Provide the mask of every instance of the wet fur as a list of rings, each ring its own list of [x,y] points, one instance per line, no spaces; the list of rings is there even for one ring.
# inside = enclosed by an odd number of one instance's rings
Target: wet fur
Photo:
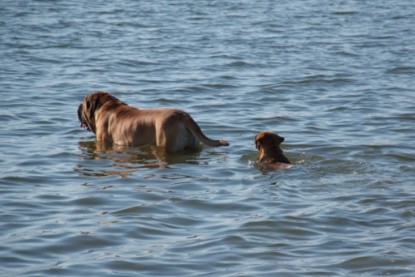
[[[259,157],[257,161],[258,165],[266,167],[272,169],[284,169],[289,168],[291,163],[288,159],[283,153],[282,148],[281,150],[280,145],[285,139],[275,133],[269,132],[261,132],[256,135],[255,140],[255,145],[259,153]]]
[[[140,109],[130,106],[108,93],[104,92],[95,92],[86,96],[78,108],[78,116],[81,126],[94,133],[97,140],[124,146],[156,145],[162,148],[167,152],[177,152],[186,149],[194,149],[199,145],[199,141],[211,146],[225,146],[230,145],[224,140],[213,140],[205,136],[198,125],[189,114],[181,110],[170,108]]]

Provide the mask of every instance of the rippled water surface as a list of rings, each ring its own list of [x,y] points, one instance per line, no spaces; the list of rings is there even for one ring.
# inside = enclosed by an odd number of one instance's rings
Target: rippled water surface
[[[271,276],[413,276],[415,269],[415,132],[415,4],[412,0],[346,1],[235,1],[178,1],[99,1],[3,0],[0,5],[0,204],[0,276]],[[121,149],[116,147],[102,148],[90,133],[79,127],[76,110],[85,94],[98,90],[108,91],[131,105],[143,108],[169,106],[189,111],[209,137],[228,140],[232,146],[218,148],[206,147],[196,153],[183,153],[158,160],[157,149],[150,147]],[[275,131],[285,138],[282,148],[295,166],[285,171],[267,171],[255,167],[256,152],[252,138],[261,130]]]

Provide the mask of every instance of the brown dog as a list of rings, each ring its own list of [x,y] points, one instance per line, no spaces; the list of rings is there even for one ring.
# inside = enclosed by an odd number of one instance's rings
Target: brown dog
[[[210,146],[225,146],[229,145],[227,141],[223,140],[214,140],[210,139],[203,134],[200,128],[188,113],[180,110],[171,108],[139,109],[130,106],[108,93],[104,92],[96,92],[86,96],[83,100],[78,109],[78,116],[81,126],[95,133],[97,141],[103,141],[124,146],[131,146],[154,145],[161,147],[167,152],[177,152],[186,149],[191,149],[196,148],[200,141]]]
[[[255,145],[259,152],[259,157],[257,161],[258,164],[263,165],[271,169],[285,169],[290,167],[291,162],[284,156],[283,152],[280,147],[280,145],[284,140],[284,138],[280,136],[275,133],[269,132],[261,132],[256,135],[255,140]]]

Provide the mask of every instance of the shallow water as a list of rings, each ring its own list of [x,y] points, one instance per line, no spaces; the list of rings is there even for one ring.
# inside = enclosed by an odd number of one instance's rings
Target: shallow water
[[[0,127],[0,270],[2,276],[374,276],[382,275],[412,276],[415,270],[415,170],[414,126],[415,80],[415,4],[410,0],[392,1],[265,1],[84,1],[6,1],[0,7],[0,93],[1,97]],[[152,147],[128,148],[101,148],[91,134],[80,128],[75,111],[83,97],[94,90],[106,90],[133,106],[142,107],[172,106],[189,111],[209,137],[228,140],[232,146],[217,148],[205,147],[199,152],[163,157]],[[285,171],[265,171],[255,167],[256,152],[252,138],[261,130],[275,130],[286,139],[282,147],[295,166]]]

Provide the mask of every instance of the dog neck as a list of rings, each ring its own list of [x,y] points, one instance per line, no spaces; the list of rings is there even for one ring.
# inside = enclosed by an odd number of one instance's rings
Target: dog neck
[[[118,99],[113,99],[111,100],[106,102],[103,106],[104,107],[105,105],[105,109],[108,110],[108,111],[120,106],[127,106],[127,104],[123,102]]]
[[[284,155],[282,150],[277,146],[268,146],[262,148],[259,160],[260,162],[264,162],[277,163],[275,162],[290,164],[290,162]]]

